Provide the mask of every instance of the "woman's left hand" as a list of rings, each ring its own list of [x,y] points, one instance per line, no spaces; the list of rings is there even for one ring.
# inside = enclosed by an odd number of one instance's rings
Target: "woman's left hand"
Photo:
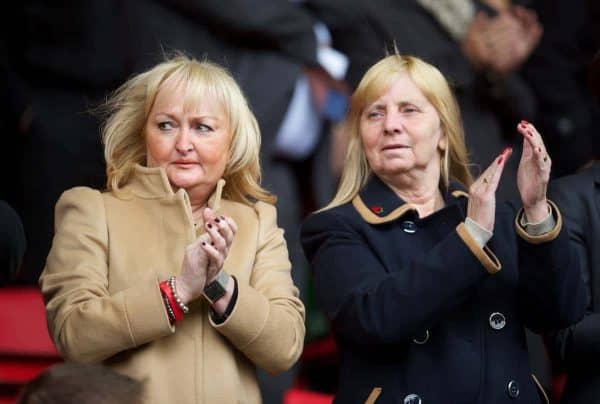
[[[534,223],[543,220],[548,214],[548,207],[546,197],[547,186],[550,176],[551,160],[547,153],[546,149],[541,136],[534,126],[524,120],[516,128],[524,136],[522,154],[517,173],[517,183],[523,206],[528,221]]]
[[[210,257],[209,264],[207,270],[207,284],[218,275],[222,268],[224,262],[227,257],[237,231],[237,225],[231,218],[224,216],[217,216],[210,208],[206,208],[203,213],[204,217],[205,228],[211,240],[210,243],[206,243],[202,247]]]

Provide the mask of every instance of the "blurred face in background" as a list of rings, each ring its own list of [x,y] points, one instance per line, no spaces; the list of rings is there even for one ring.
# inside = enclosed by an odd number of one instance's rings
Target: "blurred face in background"
[[[441,153],[446,147],[446,137],[443,132],[439,116],[435,108],[406,73],[398,73],[397,78],[387,90],[378,98],[365,108],[360,118],[360,134],[367,160],[373,172],[383,179],[399,174],[408,173],[412,171],[424,171],[432,169],[439,172]]]
[[[171,186],[175,189],[183,188],[187,190],[204,189],[208,193],[212,192],[218,180],[223,176],[229,157],[229,152],[232,136],[228,117],[220,103],[208,96],[199,98],[199,102],[186,104],[186,93],[184,85],[171,83],[167,81],[158,92],[144,128],[147,152],[147,166],[152,167],[164,167]]]

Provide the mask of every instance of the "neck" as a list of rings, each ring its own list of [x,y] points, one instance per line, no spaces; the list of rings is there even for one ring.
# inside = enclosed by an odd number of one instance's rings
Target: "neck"
[[[440,176],[439,171],[435,172],[404,173],[388,178],[382,178],[391,189],[401,198],[406,202],[415,206],[418,212],[420,217],[425,217],[444,207],[444,202],[442,194],[439,188]]]

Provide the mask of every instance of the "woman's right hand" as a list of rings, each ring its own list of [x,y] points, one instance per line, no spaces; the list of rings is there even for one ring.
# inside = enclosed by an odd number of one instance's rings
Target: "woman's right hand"
[[[201,296],[207,279],[207,268],[209,264],[210,257],[205,250],[202,245],[211,242],[210,234],[204,233],[192,243],[186,247],[182,265],[182,269],[180,274],[176,279],[176,284],[175,286],[177,294],[185,305],[192,301]]]
[[[467,212],[467,217],[474,221],[480,226],[490,232],[493,232],[495,217],[495,213],[496,201],[495,194],[506,162],[512,153],[512,148],[506,148],[479,177],[469,188],[469,198]]]

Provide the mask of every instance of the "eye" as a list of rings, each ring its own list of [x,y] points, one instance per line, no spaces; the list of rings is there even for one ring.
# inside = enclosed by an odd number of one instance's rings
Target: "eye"
[[[161,121],[163,122],[159,122],[157,125],[160,130],[166,131],[174,128],[173,122],[169,121]]]
[[[383,113],[379,110],[375,110],[367,113],[367,119],[372,120],[376,119],[383,116]]]
[[[201,132],[212,132],[213,130],[213,128],[205,124],[200,123],[196,123],[194,126],[194,129]]]
[[[406,113],[412,113],[419,112],[418,108],[412,105],[406,105],[401,108],[401,112]]]

